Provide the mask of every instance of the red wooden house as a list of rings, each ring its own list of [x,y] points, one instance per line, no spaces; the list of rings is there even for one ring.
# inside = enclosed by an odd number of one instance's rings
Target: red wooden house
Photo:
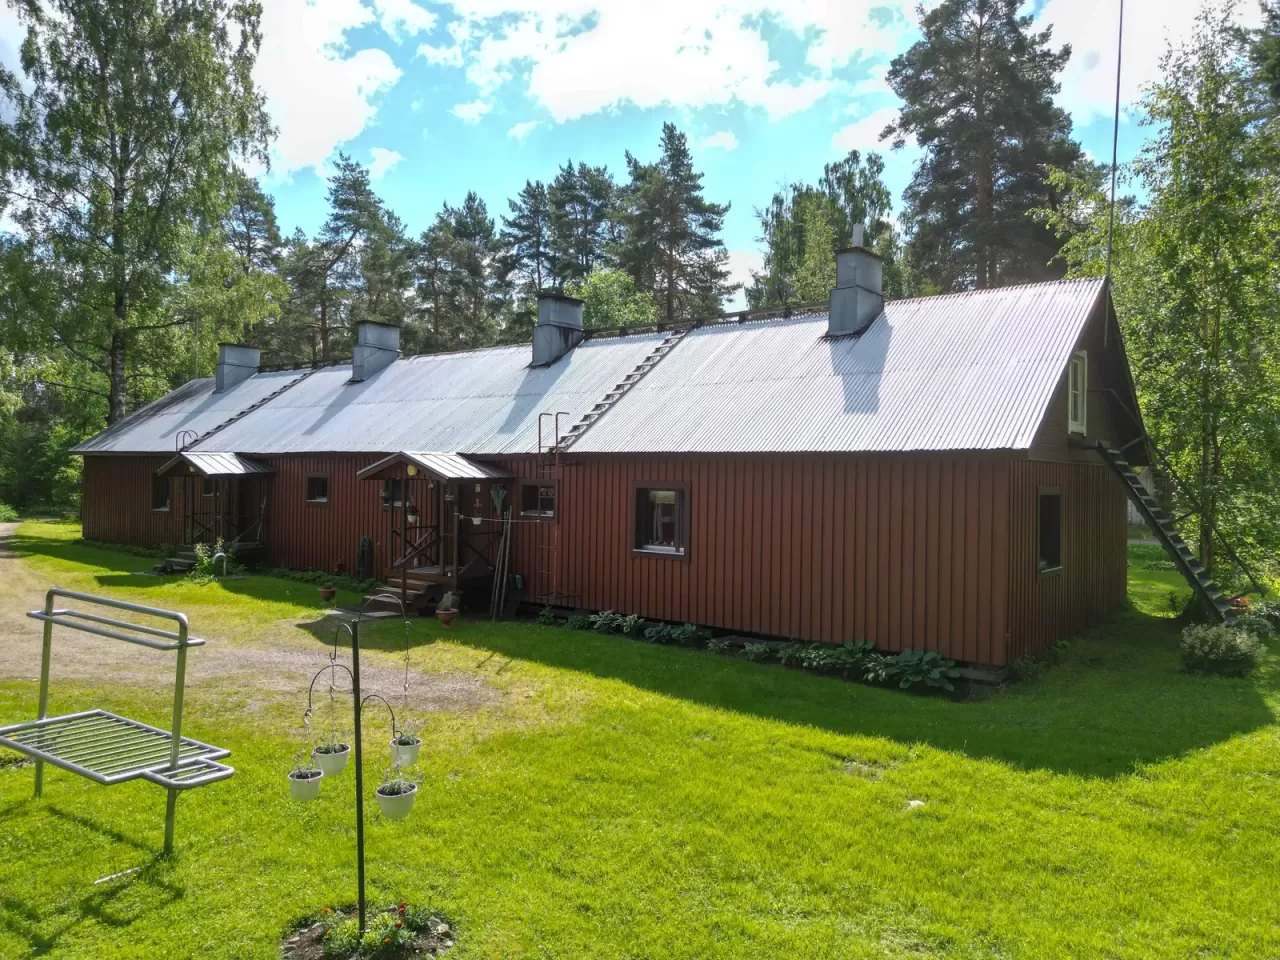
[[[826,310],[779,311],[659,328],[584,334],[579,301],[543,297],[533,344],[401,358],[396,327],[361,325],[352,364],[260,373],[256,350],[225,346],[215,378],[192,381],[84,443],[84,536],[142,545],[187,544],[220,536],[261,552],[273,566],[369,573],[425,601],[447,586],[473,594],[488,589],[504,529],[510,528],[510,566],[530,602],[623,612],[740,632],[834,642],[865,637],[884,650],[923,646],[975,664],[1002,665],[1106,617],[1124,601],[1126,580],[1126,488],[1104,449],[1140,448],[1143,428],[1109,294],[1102,280],[1065,281],[891,302],[880,297],[880,261],[858,247],[838,255],[838,283]]]

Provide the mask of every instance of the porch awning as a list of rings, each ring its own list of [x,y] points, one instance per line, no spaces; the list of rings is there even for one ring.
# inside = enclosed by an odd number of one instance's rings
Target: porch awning
[[[400,463],[410,464],[444,481],[497,481],[511,479],[510,475],[488,465],[475,461],[456,453],[402,451],[384,458],[364,468],[356,474],[359,479],[371,478],[387,468]]]
[[[206,477],[216,477],[237,476],[253,474],[269,474],[273,472],[272,468],[261,462],[232,453],[184,451],[173,458],[156,471],[157,475],[164,475],[185,466],[189,472]]]

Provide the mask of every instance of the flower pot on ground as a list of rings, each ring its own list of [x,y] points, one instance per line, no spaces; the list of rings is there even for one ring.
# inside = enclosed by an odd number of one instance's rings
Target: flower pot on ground
[[[436,615],[438,619],[445,627],[449,627],[458,613],[457,606],[457,595],[452,591],[448,591],[443,595],[436,608]]]
[[[292,799],[302,802],[308,802],[317,798],[320,790],[320,782],[323,777],[323,771],[317,768],[304,768],[293,769],[288,775],[289,786]]]
[[[345,767],[350,755],[350,744],[335,742],[326,742],[318,745],[313,749],[312,758],[315,764],[327,775],[331,776],[339,774]]]
[[[417,782],[402,772],[399,766],[393,765],[384,776],[382,781],[375,794],[382,815],[388,819],[396,820],[405,818],[411,811],[416,798]]]
[[[324,602],[332,601],[336,593],[336,588],[329,586],[322,586],[318,588],[319,595]]]

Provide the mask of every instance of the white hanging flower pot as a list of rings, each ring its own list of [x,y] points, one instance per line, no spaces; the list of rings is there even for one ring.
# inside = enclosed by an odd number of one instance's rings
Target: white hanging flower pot
[[[340,749],[332,752],[322,752],[318,747],[313,750],[312,759],[325,775],[332,776],[339,774],[346,766],[350,753],[350,746],[346,744],[339,744]]]
[[[311,770],[307,771],[295,771],[288,774],[290,794],[293,800],[307,802],[317,799],[319,793],[321,780],[324,775],[323,770]]]
[[[375,794],[381,812],[384,817],[391,820],[398,820],[407,817],[413,807],[417,791],[417,785],[410,785],[406,791],[393,794],[384,793],[385,786],[380,786]]]
[[[422,743],[421,738],[415,738],[411,744],[400,744],[394,738],[391,742],[392,758],[395,765],[401,767],[408,767],[417,763]]]

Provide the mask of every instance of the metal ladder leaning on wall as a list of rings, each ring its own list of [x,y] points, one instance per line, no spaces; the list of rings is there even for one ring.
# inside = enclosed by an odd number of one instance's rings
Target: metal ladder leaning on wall
[[[1229,600],[1201,564],[1176,529],[1176,521],[1167,514],[1143,485],[1139,477],[1120,451],[1099,443],[1098,447],[1104,459],[1124,482],[1128,496],[1204,606],[1221,622],[1233,626],[1236,617]],[[1171,466],[1149,438],[1143,437],[1154,452],[1164,474],[1175,487],[1194,504],[1194,500],[1179,481]],[[1223,548],[1227,556],[1245,575],[1253,586],[1248,591],[1265,595],[1265,590],[1230,546],[1223,540]]]

